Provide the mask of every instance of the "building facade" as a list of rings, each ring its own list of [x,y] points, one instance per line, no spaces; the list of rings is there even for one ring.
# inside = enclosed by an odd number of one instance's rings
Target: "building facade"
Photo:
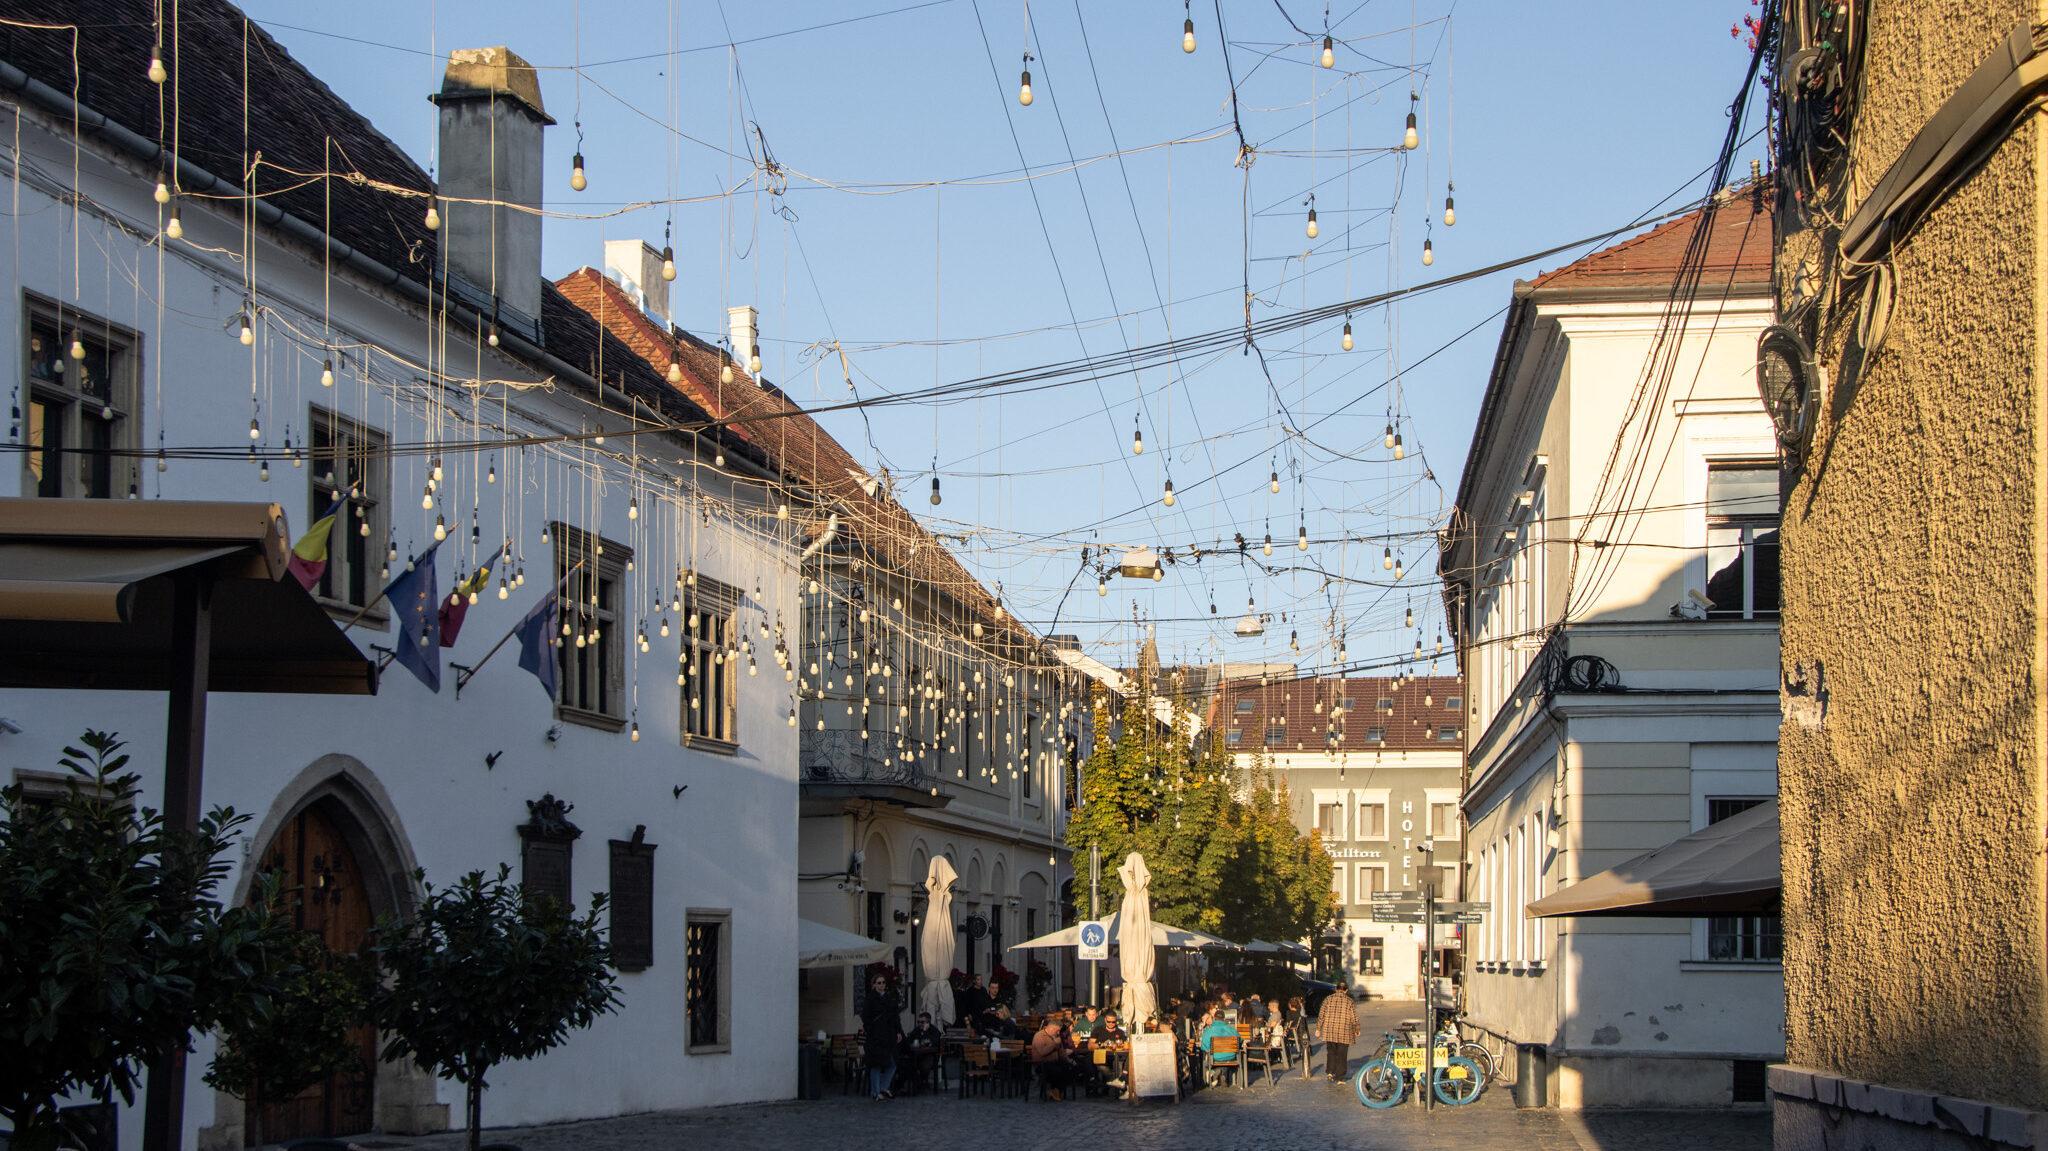
[[[1778,920],[1532,919],[1523,909],[1537,898],[1775,795],[1777,613],[1775,463],[1771,428],[1755,391],[1755,336],[1769,322],[1767,197],[1750,190],[1516,287],[1439,563],[1466,688],[1468,736],[1463,895],[1493,908],[1466,936],[1467,1019],[1503,1041],[1542,1047],[1549,1102],[1560,1107],[1705,1106],[1761,1101],[1763,1065],[1783,1050]]]
[[[1313,950],[1316,975],[1378,998],[1419,999],[1424,994],[1424,970],[1449,971],[1464,940],[1456,928],[1440,928],[1435,962],[1424,954],[1424,930],[1416,925],[1374,923],[1369,904],[1374,892],[1415,890],[1431,864],[1444,868],[1439,892],[1455,893],[1461,823],[1459,811],[1464,693],[1458,677],[1271,677],[1224,680],[1207,715],[1242,770],[1264,761],[1286,788],[1298,828],[1318,834],[1332,860],[1332,893],[1338,911],[1320,937],[1299,941]]]
[[[2044,571],[2048,571],[2048,455],[2044,455],[2044,186],[2038,3],[1870,2],[1826,8],[1788,5],[1774,47],[1784,69],[1803,58],[1829,82],[1774,90],[1779,172],[1776,329],[1765,348],[1783,447],[1784,594],[1780,784],[1787,1019],[1786,1065],[1771,1070],[1777,1147],[2036,1148],[2048,1142],[2048,868],[2044,855]]]
[[[0,494],[22,497],[275,502],[299,537],[332,511],[325,569],[311,590],[366,654],[402,642],[383,587],[410,567],[432,565],[444,598],[466,579],[473,592],[459,636],[435,652],[439,689],[393,663],[373,698],[214,694],[202,802],[251,814],[224,891],[244,900],[262,868],[327,895],[327,943],[351,951],[374,915],[403,916],[421,897],[416,868],[436,887],[499,866],[578,903],[610,891],[622,1006],[548,1055],[493,1070],[484,1122],[520,1124],[785,1097],[795,1090],[797,1007],[788,992],[795,954],[798,742],[782,677],[742,673],[769,658],[756,636],[798,613],[799,525],[778,516],[775,476],[752,444],[699,428],[706,413],[540,276],[540,217],[478,198],[536,207],[547,117],[534,71],[503,48],[454,53],[441,92],[440,186],[226,3],[184,3],[179,37],[160,39],[170,77],[184,84],[174,155],[157,87],[134,62],[152,55],[152,7],[106,2],[8,6],[17,23],[0,60],[9,170],[24,225],[1,236],[15,322],[0,326],[0,355],[17,364],[14,468],[0,478]],[[444,1129],[463,1089],[405,1064],[378,1063],[366,1031],[364,1071],[331,1079],[265,1120],[270,1138]],[[87,727],[119,731],[144,765],[165,737],[164,700],[150,693],[5,692],[5,771],[31,789],[51,784],[61,749]],[[181,1146],[241,1147],[244,1107],[201,1082],[214,1040],[200,1036],[182,1088]],[[560,587],[559,627],[532,667],[554,670],[555,689],[522,665],[514,626]],[[120,1145],[140,1145],[141,1104],[120,1113]],[[677,682],[683,651],[703,650],[714,670]],[[257,195],[240,188],[244,149],[263,157]],[[143,803],[161,807],[160,773],[143,768]],[[699,738],[702,708],[721,716],[719,739]],[[365,180],[284,180],[345,167]],[[75,53],[70,23],[86,25],[93,49]]]

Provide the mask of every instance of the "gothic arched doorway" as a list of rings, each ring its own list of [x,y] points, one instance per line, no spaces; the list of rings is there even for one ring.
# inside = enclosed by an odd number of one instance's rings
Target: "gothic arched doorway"
[[[366,876],[357,857],[324,802],[315,802],[301,810],[280,828],[260,857],[260,870],[277,874],[297,926],[321,937],[329,951],[351,955],[365,946],[374,915],[370,887],[377,877]],[[263,1131],[267,1143],[307,1137],[342,1136],[370,1131],[374,1120],[374,1079],[378,1065],[376,1031],[367,1023],[350,1030],[347,1040],[359,1057],[358,1068],[336,1074],[290,1100],[264,1105]]]

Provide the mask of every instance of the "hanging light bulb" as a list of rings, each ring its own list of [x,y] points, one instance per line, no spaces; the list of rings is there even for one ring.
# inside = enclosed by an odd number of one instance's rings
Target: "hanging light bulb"
[[[1170,507],[1174,505],[1176,501],[1173,486],[1170,479],[1165,481],[1164,488],[1163,502],[1165,506]]]
[[[1033,102],[1033,94],[1031,84],[1031,75],[1027,66],[1022,72],[1021,84],[1018,98],[1020,105],[1029,107]],[[1023,57],[1027,65],[1031,58],[1028,53]]]
[[[165,180],[160,174],[153,193],[153,198],[158,205],[168,204],[171,198],[171,193]]]
[[[1343,326],[1341,345],[1344,351],[1352,351],[1355,345],[1351,322],[1347,319]]]
[[[1413,150],[1418,146],[1417,119],[1414,108],[1418,97],[1411,90],[1411,108],[1406,117],[1404,133],[1402,140],[1402,148],[1406,150]]]
[[[1106,576],[1098,578],[1098,595],[1101,597],[1106,597],[1108,593],[1107,591],[1108,585]]]
[[[938,506],[942,503],[940,478],[935,474],[932,479],[931,490],[929,501],[932,506]]]
[[[506,579],[502,575],[498,581],[497,598],[501,601],[506,600],[509,595],[509,589]]]
[[[240,317],[240,327],[238,337],[240,343],[245,346],[251,346],[255,340],[250,320],[245,312]]]
[[[431,462],[431,478],[437,484],[443,480],[444,476],[442,464],[439,456],[434,456]]]
[[[1384,447],[1391,449],[1395,443],[1396,437],[1392,423],[1386,425],[1383,442]]]
[[[1184,32],[1181,44],[1184,52],[1191,54],[1195,52],[1197,46],[1194,31],[1194,25],[1190,14],[1184,21]]]
[[[1403,627],[1413,627],[1413,616],[1412,607],[1405,609]]]
[[[681,383],[683,374],[679,363],[672,358],[667,369],[667,380],[672,384]]]
[[[1393,568],[1394,564],[1390,548],[1383,548],[1383,569],[1390,570]]]
[[[1454,184],[1447,184],[1447,192],[1443,217],[1443,221],[1446,227],[1455,226],[1456,218],[1453,196],[1451,194],[1454,190]]]
[[[441,225],[441,218],[438,212],[436,204],[430,201],[424,216],[424,226],[430,231],[437,231]]]
[[[160,85],[166,82],[168,75],[167,70],[161,58],[160,46],[153,46],[147,72],[148,77],[152,83]]]
[[[436,541],[444,541],[447,536],[446,526],[442,515],[437,514],[434,530],[434,534]]]
[[[322,387],[332,387],[334,383],[334,377],[332,359],[323,360],[323,364],[320,381]]]
[[[249,436],[252,441],[260,439],[261,435],[259,423],[255,418],[252,418],[249,430]]]
[[[796,727],[798,722],[796,709],[793,706],[788,713],[787,725],[792,728]]]
[[[578,151],[573,157],[572,174],[570,180],[570,185],[574,191],[581,192],[587,187],[587,180],[584,167],[584,156]]]
[[[728,360],[722,363],[720,378],[722,383],[729,384],[734,381],[734,374],[731,362]]]
[[[1144,450],[1144,446],[1141,431],[1137,425],[1136,417],[1134,417],[1133,450],[1134,454],[1142,454]]]
[[[80,334],[75,330],[67,352],[73,360],[83,360],[86,352]]]
[[[1316,209],[1311,205],[1308,210],[1308,216],[1306,228],[1306,234],[1309,239],[1315,239],[1319,234],[1319,229]]]
[[[1422,259],[1423,266],[1429,266],[1434,264],[1433,245],[1431,240],[1426,238],[1423,246]]]
[[[167,457],[165,451],[160,448],[156,462],[156,468],[159,473],[167,472]]]
[[[628,520],[637,520],[639,516],[639,509],[637,499],[637,494],[629,499]]]
[[[432,510],[434,505],[431,487],[423,488],[422,510]]]
[[[1299,530],[1298,534],[1297,545],[1298,550],[1303,551],[1308,550],[1309,544],[1304,525]]]
[[[1277,469],[1271,471],[1269,482],[1269,489],[1271,493],[1278,494],[1280,489],[1279,478],[1278,480]]]
[[[1399,557],[1396,556],[1394,570],[1396,580],[1401,579],[1404,573],[1402,562]]]
[[[1405,457],[1405,451],[1400,433],[1396,433],[1394,437],[1393,451],[1395,459],[1399,460]]]
[[[261,464],[259,471],[259,479],[263,482],[269,482],[270,476],[267,460]]]
[[[488,466],[486,482],[493,485],[496,481],[495,468],[494,462]]]
[[[761,370],[761,362],[758,346],[755,346],[750,352],[748,364],[748,369],[751,374],[758,376]]]
[[[1333,47],[1333,38],[1326,34],[1320,59],[1321,66],[1327,69],[1333,68],[1335,61]]]
[[[673,256],[672,246],[665,245],[662,252],[663,260],[661,271],[663,281],[675,281],[677,273]]]
[[[1264,538],[1263,546],[1262,550],[1264,555],[1270,557],[1273,553],[1273,546],[1270,532],[1267,532]]]
[[[165,234],[172,239],[182,238],[183,232],[178,207],[174,201],[170,209],[169,216],[165,229]]]

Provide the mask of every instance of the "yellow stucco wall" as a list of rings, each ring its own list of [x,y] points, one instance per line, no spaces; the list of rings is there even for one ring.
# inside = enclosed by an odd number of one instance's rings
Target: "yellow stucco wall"
[[[1897,251],[1898,300],[1886,342],[1866,364],[1845,357],[1858,294],[1826,301],[1819,351],[1831,388],[1816,436],[1784,512],[1782,669],[1807,694],[1788,693],[1780,749],[1785,888],[1788,1061],[1867,1080],[2033,1107],[2048,1099],[2048,933],[2044,933],[2042,672],[2044,460],[2042,136],[2037,115],[1956,194],[1929,214]],[[2036,0],[1876,0],[1868,49],[1865,104],[1855,126],[1850,210],[1939,106],[2018,21],[2039,17]],[[1780,284],[1817,238],[1794,235],[1779,253]]]

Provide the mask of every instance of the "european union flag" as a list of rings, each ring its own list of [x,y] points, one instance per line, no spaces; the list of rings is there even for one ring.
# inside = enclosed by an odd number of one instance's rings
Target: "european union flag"
[[[437,542],[412,563],[407,570],[391,582],[385,593],[398,625],[395,660],[409,670],[431,691],[437,693],[440,685],[440,634],[438,585],[436,566]]]
[[[551,591],[520,621],[515,630],[520,642],[519,666],[537,676],[551,701],[556,697],[559,665],[552,641],[558,626],[559,605],[558,592]]]

